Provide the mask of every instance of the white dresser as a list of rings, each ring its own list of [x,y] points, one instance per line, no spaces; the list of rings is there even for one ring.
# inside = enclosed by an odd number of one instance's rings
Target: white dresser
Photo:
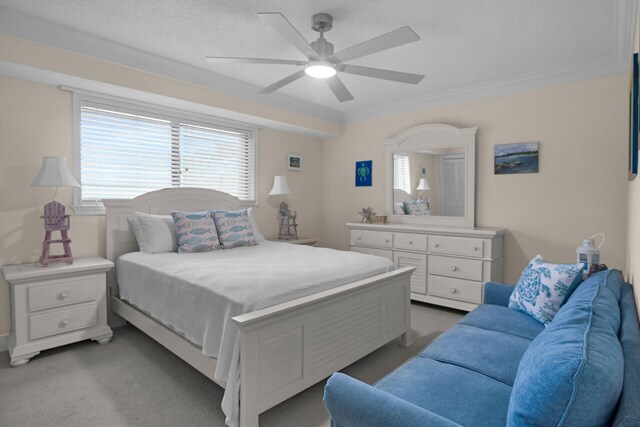
[[[503,236],[507,230],[496,228],[457,228],[400,224],[377,225],[373,224],[347,223],[347,227],[350,231],[350,247],[352,251],[382,256],[392,260],[397,268],[408,266],[417,267],[411,278],[411,298],[415,300],[470,311],[483,302],[483,284],[488,281],[500,281],[502,277],[503,255]]]
[[[114,264],[105,258],[76,258],[72,264],[58,263],[44,267],[37,263],[3,266],[2,272],[6,281],[10,284],[12,328],[8,343],[8,348],[12,366],[21,366],[43,350],[91,338],[102,344],[107,343],[111,338],[112,332],[107,323],[106,284],[106,273],[113,268]]]

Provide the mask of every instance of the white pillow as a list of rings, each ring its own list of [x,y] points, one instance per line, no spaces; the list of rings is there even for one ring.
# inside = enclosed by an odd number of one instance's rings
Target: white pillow
[[[397,215],[404,215],[406,214],[404,210],[404,203],[402,202],[394,202],[393,205],[394,214]]]
[[[266,240],[259,230],[255,217],[255,213],[253,207],[249,207],[251,208],[248,208],[248,213],[250,222],[254,235],[255,238],[258,244],[265,242]]]
[[[178,248],[176,233],[175,223],[170,215],[155,215],[137,212],[134,217],[129,220],[141,252],[148,253],[176,252]]]

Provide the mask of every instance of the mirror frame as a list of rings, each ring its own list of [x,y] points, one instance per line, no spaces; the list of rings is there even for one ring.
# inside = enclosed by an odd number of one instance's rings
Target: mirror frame
[[[390,223],[431,225],[452,226],[471,228],[475,227],[475,165],[476,135],[477,127],[467,128],[459,128],[444,124],[424,124],[403,131],[394,137],[384,140],[385,156],[385,177],[386,213]],[[465,215],[460,217],[434,216],[400,215],[393,215],[393,153],[452,147],[452,146],[465,147]]]

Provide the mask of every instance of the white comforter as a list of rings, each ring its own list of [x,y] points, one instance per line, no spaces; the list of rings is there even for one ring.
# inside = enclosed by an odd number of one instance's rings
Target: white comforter
[[[140,308],[202,348],[204,354],[218,359],[214,378],[225,386],[222,408],[229,426],[237,426],[239,417],[239,336],[231,317],[315,293],[392,270],[392,263],[384,258],[352,252],[282,243],[265,242],[255,246],[191,254],[165,253],[160,254],[128,253],[117,260],[117,272],[121,298]]]

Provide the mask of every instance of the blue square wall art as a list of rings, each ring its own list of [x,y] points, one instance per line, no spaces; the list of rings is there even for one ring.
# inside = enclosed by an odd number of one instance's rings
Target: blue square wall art
[[[372,186],[372,160],[366,161],[357,161],[355,171],[355,187]]]

